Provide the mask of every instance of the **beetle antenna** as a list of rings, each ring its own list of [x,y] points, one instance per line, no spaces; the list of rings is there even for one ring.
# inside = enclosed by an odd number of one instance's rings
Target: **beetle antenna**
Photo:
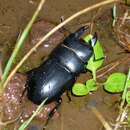
[[[75,38],[79,38],[88,28],[90,26],[86,25],[84,26],[83,26],[77,30],[74,34]]]
[[[90,41],[90,45],[93,47],[96,43],[97,41],[97,33],[95,32],[93,37]]]

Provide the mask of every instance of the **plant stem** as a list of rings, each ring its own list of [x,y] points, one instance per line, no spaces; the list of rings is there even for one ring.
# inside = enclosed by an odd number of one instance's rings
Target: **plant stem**
[[[14,62],[15,62],[16,55],[17,55],[25,40],[30,30],[32,25],[36,19],[39,13],[42,8],[42,7],[45,2],[45,0],[41,0],[41,1],[38,6],[36,10],[31,19],[25,28],[17,42],[15,47],[9,60],[4,70],[4,72],[2,76],[1,87],[2,85],[7,78],[8,75],[12,67]]]
[[[92,72],[93,78],[96,82],[96,71],[94,69]]]
[[[42,38],[41,39],[27,54],[23,57],[19,63],[11,72],[9,76],[3,85],[3,87],[4,89],[11,78],[21,66],[34,51],[48,38],[55,32],[66,24],[68,23],[79,16],[96,8],[103,6],[107,4],[110,4],[114,2],[119,2],[122,0],[106,0],[102,2],[101,2],[86,8],[78,12],[71,16],[55,27]]]
[[[122,109],[124,105],[126,99],[126,95],[128,86],[128,81],[130,78],[130,68],[127,76],[127,79],[125,85],[125,86],[122,97],[122,101],[120,107]]]
[[[113,14],[112,13],[113,17],[113,21],[112,26],[114,27],[116,23],[117,15],[117,10],[116,5],[115,3],[112,10]]]
[[[25,130],[25,129],[30,123],[39,112],[41,112],[43,106],[47,100],[49,98],[46,98],[38,107],[34,113],[33,113],[31,117],[22,124],[18,130]]]

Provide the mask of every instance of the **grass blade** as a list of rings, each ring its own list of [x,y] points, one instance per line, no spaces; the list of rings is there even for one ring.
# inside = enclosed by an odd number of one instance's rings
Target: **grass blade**
[[[30,123],[34,118],[41,110],[41,109],[47,100],[49,98],[46,98],[38,107],[31,117],[22,124],[18,130],[24,130]]]
[[[4,72],[2,76],[2,80],[0,86],[1,84],[1,88],[0,89],[4,89],[2,87],[2,85],[7,78],[8,75],[12,67],[16,57],[26,38],[30,30],[32,25],[36,19],[39,13],[42,8],[42,7],[45,2],[45,0],[41,0],[41,1],[38,6],[31,19],[25,28],[17,42],[15,47],[9,60],[4,70]]]

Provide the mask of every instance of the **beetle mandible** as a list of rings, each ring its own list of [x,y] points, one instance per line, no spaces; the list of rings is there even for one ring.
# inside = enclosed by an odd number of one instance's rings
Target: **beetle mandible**
[[[85,71],[85,66],[93,54],[93,47],[97,40],[97,36],[95,32],[95,34],[91,40],[89,41],[90,43],[88,44],[82,39],[80,37],[88,27],[89,26],[84,26],[80,28],[75,32],[71,34],[61,43],[53,50],[46,61],[37,68],[35,68],[27,72],[27,84],[26,82],[27,88],[27,93],[29,100],[31,100],[34,104],[38,104],[39,105],[42,101],[48,97],[48,99],[45,104],[51,103],[49,102],[55,101],[60,104],[61,95],[67,90],[71,90],[72,87],[75,82],[77,76],[81,73]]]

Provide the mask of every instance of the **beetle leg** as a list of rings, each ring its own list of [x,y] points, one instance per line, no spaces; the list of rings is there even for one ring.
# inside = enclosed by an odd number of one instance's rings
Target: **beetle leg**
[[[84,69],[80,72],[83,73],[84,73],[88,72],[88,71],[84,65]],[[85,65],[89,64],[87,63],[86,61]]]
[[[66,91],[66,95],[68,98],[68,103],[71,103],[72,101],[71,97],[69,92],[71,91],[69,90]]]
[[[74,84],[76,80],[76,78],[74,78],[68,83],[67,87],[68,86],[66,89],[66,95],[68,98],[68,103],[71,103],[72,102],[70,94],[70,90],[71,91]]]
[[[47,125],[48,125],[48,124],[50,120],[53,116],[57,109],[58,109],[62,102],[62,98],[60,98],[55,102],[57,102],[56,106],[49,112],[47,117],[48,117],[44,125],[43,130],[45,130]]]
[[[49,119],[52,118],[52,117],[61,104],[62,102],[62,98],[60,98],[55,102],[57,102],[56,106],[49,112],[48,117]]]

